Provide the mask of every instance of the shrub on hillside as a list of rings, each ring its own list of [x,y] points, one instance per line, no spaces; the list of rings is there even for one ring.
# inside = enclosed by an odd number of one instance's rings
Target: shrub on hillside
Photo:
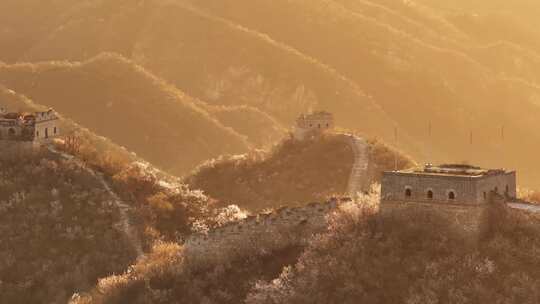
[[[3,147],[0,151],[0,241],[0,296],[2,303],[65,303],[74,292],[91,288],[98,278],[124,270],[135,255],[122,232],[114,228],[119,220],[118,210],[112,202],[112,198],[92,173],[75,163],[60,159],[46,151],[33,151],[26,149]]]
[[[536,252],[540,244],[537,240],[540,236],[540,219],[536,216],[513,212],[503,212],[498,215],[490,236],[480,242],[476,248],[465,242],[449,220],[421,211],[411,214],[382,217],[369,212],[355,212],[346,211],[337,215],[329,233],[314,241],[294,267],[286,268],[278,279],[258,283],[247,297],[246,304],[279,303],[464,303],[537,303],[540,299],[540,294],[535,286],[540,282],[540,273],[536,270],[540,260]]]
[[[218,201],[219,206],[234,204],[251,211],[257,211],[267,208],[277,208],[283,205],[291,206],[304,204],[315,201],[324,201],[329,197],[337,193],[345,193],[353,162],[353,153],[346,139],[340,136],[330,135],[303,141],[289,139],[282,141],[268,153],[253,153],[238,157],[223,158],[206,163],[185,180],[192,188],[199,189]]]
[[[68,141],[59,144],[59,149],[71,153],[75,153],[76,157],[82,160],[89,166],[98,172],[102,173],[107,180],[112,184],[116,193],[135,210],[132,215],[138,220],[134,223],[140,235],[144,236],[143,240],[147,248],[151,247],[154,240],[181,241],[192,232],[194,223],[199,222],[206,223],[211,211],[210,207],[211,201],[200,192],[190,190],[187,186],[178,184],[175,189],[169,189],[160,184],[160,180],[150,169],[139,166],[130,155],[126,155],[123,150],[103,149],[97,150],[92,139],[76,134],[74,140],[78,149],[72,150]]]
[[[415,161],[409,156],[391,147],[378,139],[372,139],[369,141],[370,149],[370,169],[373,180],[379,182],[382,176],[382,172],[395,170],[397,164],[397,169],[400,170],[410,168],[416,165]]]

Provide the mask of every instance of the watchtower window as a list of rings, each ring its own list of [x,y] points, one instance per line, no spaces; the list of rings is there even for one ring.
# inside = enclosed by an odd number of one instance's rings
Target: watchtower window
[[[407,197],[411,197],[412,195],[412,190],[409,188],[408,187],[405,191],[405,196]]]
[[[54,127],[54,134],[57,134],[57,127]]]
[[[427,198],[429,199],[433,199],[434,195],[432,190],[428,190],[427,193]]]
[[[483,192],[483,196],[484,200],[487,200],[487,193],[485,192]]]
[[[494,189],[495,193],[498,193],[499,190],[498,187],[495,187]]]
[[[509,194],[509,187],[510,186],[506,185],[505,192],[507,194]]]
[[[448,193],[448,196],[449,200],[455,200],[456,197],[455,192],[451,191]]]

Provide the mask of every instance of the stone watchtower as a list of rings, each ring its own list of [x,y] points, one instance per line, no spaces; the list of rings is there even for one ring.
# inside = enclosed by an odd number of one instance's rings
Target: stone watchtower
[[[427,209],[448,217],[467,233],[477,234],[481,232],[487,209],[490,204],[491,192],[498,193],[509,198],[516,198],[516,172],[502,169],[487,169],[466,165],[451,165],[435,166],[427,165],[423,168],[389,172],[384,172],[382,180],[381,199],[381,213],[388,213],[417,208]]]
[[[58,124],[59,118],[57,114],[54,110],[51,109],[45,112],[37,112],[34,114],[35,120],[34,127],[35,125],[34,132],[34,141],[47,141],[51,139],[59,136],[60,132]]]
[[[333,129],[335,125],[334,120],[333,114],[324,111],[320,111],[309,114],[303,114],[297,119],[295,128],[294,132],[294,136],[296,139],[303,140],[311,134],[313,135],[317,135],[322,133]]]
[[[1,108],[0,109],[0,141],[5,142],[9,142],[10,145],[21,144],[26,144],[37,145],[46,143],[60,135],[59,122],[59,118],[56,112],[51,109],[47,111],[43,112],[26,113],[22,112],[8,112]]]

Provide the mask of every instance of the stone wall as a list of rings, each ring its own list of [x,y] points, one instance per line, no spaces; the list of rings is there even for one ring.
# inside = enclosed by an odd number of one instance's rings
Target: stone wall
[[[27,152],[39,149],[39,145],[35,142],[31,141],[18,141],[0,140],[0,153],[17,153],[17,151],[20,153]]]
[[[451,204],[441,205],[428,203],[393,201],[386,201],[381,203],[381,214],[384,216],[390,216],[394,214],[407,214],[408,212],[413,216],[420,212],[428,212],[447,220],[448,222],[441,223],[441,225],[451,224],[455,230],[463,233],[464,238],[469,241],[476,242],[488,227],[489,221],[489,204],[483,205],[473,205]]]
[[[383,201],[402,201],[429,202],[434,203],[436,202],[445,203],[449,202],[449,192],[452,191],[455,193],[455,198],[452,202],[467,204],[477,203],[475,186],[471,179],[459,177],[447,176],[433,176],[425,175],[394,172],[384,172],[382,180],[381,197]],[[406,189],[411,189],[411,197],[406,197],[405,193]],[[433,200],[427,197],[428,190],[433,192]]]
[[[40,112],[36,113],[35,133],[34,135],[36,141],[47,141],[60,135],[60,130],[58,124],[59,120],[54,111],[47,112]]]
[[[477,199],[479,201],[484,201],[488,197],[490,192],[493,191],[502,195],[505,195],[511,198],[515,198],[517,195],[516,191],[517,189],[517,185],[516,172],[509,172],[505,174],[496,175],[492,175],[486,176],[478,180],[477,185],[476,183]]]
[[[511,172],[503,174],[495,174],[478,177],[455,176],[445,175],[429,175],[409,173],[393,172],[384,172],[382,180],[382,184],[381,195],[382,201],[407,201],[437,203],[441,204],[454,203],[469,205],[485,204],[488,200],[489,193],[493,191],[503,194],[508,190],[508,196],[512,197],[516,197],[516,176],[515,172]],[[455,194],[455,199],[451,200],[449,196],[450,191]],[[408,188],[411,192],[410,198],[405,195]],[[428,198],[428,191],[433,192],[433,198]]]
[[[276,246],[299,245],[304,244],[312,235],[327,230],[327,215],[336,209],[343,201],[335,199],[325,203],[313,203],[303,207],[292,208],[286,207],[269,214],[261,214],[249,217],[243,220],[220,227],[205,234],[196,234],[187,239],[185,243],[185,249],[193,256],[209,256],[204,253],[249,251],[258,250],[267,250]],[[211,258],[218,258],[214,253]]]

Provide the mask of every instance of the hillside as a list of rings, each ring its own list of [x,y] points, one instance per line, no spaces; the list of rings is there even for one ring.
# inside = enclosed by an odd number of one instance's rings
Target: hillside
[[[96,176],[77,164],[63,160],[46,151],[29,153],[1,146],[0,157],[2,188],[0,192],[0,211],[2,243],[0,254],[3,258],[0,264],[0,291],[3,301],[10,303],[65,302],[74,292],[91,288],[98,278],[122,271],[134,260],[135,253],[131,245],[120,230],[115,228],[120,219],[118,208],[112,203],[113,199],[103,187]]]
[[[130,6],[127,1],[108,2],[94,0],[92,5],[79,5],[57,21],[61,26],[20,56],[17,61],[32,61],[67,60],[84,61],[104,51],[119,53],[178,87],[187,94],[213,105],[252,106],[268,114],[285,126],[290,126],[297,115],[308,110],[325,108],[334,111],[342,120],[344,127],[357,128],[356,121],[363,121],[362,131],[374,135],[393,123],[374,101],[355,84],[327,65],[265,35],[194,9],[182,2],[160,1],[147,1],[136,6]],[[48,7],[33,3],[33,8],[47,11]],[[135,33],[126,33],[127,28]],[[404,140],[412,144],[404,135]]]
[[[104,136],[136,153],[167,171],[180,175],[188,171],[204,160],[224,154],[247,151],[249,144],[245,138],[233,130],[225,127],[205,111],[195,105],[193,100],[181,92],[169,86],[143,69],[118,56],[106,54],[82,63],[46,63],[40,64],[0,65],[0,83],[45,105],[50,106],[98,134]]]
[[[540,0],[0,0],[0,109],[34,111],[52,107],[59,113],[62,137],[32,151],[9,141],[0,141],[0,303],[105,304],[313,304],[353,303],[384,304],[540,304],[540,165],[536,151],[540,151]],[[299,114],[327,111],[335,117],[335,131],[301,141],[294,139],[292,129]],[[381,205],[381,172],[414,166],[425,163],[453,164],[409,173],[393,185],[385,183],[383,201],[401,202],[400,193],[419,208],[389,214]],[[505,171],[496,168],[517,169],[519,199],[510,198],[503,204],[496,193],[506,187],[506,196],[514,193],[513,171],[504,183],[496,184]],[[466,237],[477,221],[482,216],[479,239]],[[306,126],[325,127],[306,117]],[[418,176],[434,181],[431,186],[417,181]],[[1,120],[10,129],[14,120]],[[466,163],[495,170],[480,170]]]
[[[180,241],[201,227],[210,227],[228,222],[230,214],[222,215],[220,209],[215,209],[206,197],[199,192],[190,190],[173,179],[162,179],[156,175],[157,171],[107,139],[101,138],[82,128],[64,116],[61,129],[74,135],[77,145],[64,145],[60,140],[55,148],[74,155],[70,157],[44,149],[35,152],[5,145],[0,146],[0,159],[2,187],[0,191],[0,211],[2,239],[3,246],[0,251],[3,261],[0,265],[0,293],[2,300],[11,303],[66,303],[74,293],[90,291],[99,278],[122,272],[135,262],[135,258],[153,245],[157,240]],[[0,96],[3,105],[13,109],[32,111],[44,108],[21,95],[0,86]]]
[[[0,146],[0,164],[2,168],[0,198],[0,212],[2,240],[0,271],[0,294],[6,303],[65,303],[74,293],[89,291],[96,284],[97,279],[122,272],[143,255],[157,241],[179,241],[190,235],[200,226],[211,227],[228,218],[219,217],[221,210],[212,207],[207,197],[182,185],[166,186],[150,170],[140,168],[111,150],[97,152],[91,142],[84,142],[74,157],[44,149],[34,151],[8,146]],[[69,148],[60,143],[56,149]]]
[[[425,153],[428,145],[434,146],[430,154],[438,160],[449,159],[479,161],[487,164],[512,162],[508,166],[518,166],[523,172],[532,159],[511,162],[511,157],[518,155],[524,146],[536,149],[536,135],[531,133],[538,108],[533,102],[538,94],[538,86],[534,83],[538,77],[537,54],[523,46],[499,50],[494,61],[492,48],[486,48],[484,42],[478,41],[431,9],[388,1],[377,5],[366,1],[284,1],[280,2],[250,1],[193,1],[193,5],[244,26],[261,32],[333,67],[343,75],[356,83],[367,94],[371,96],[398,125],[421,144]],[[507,137],[505,156],[501,159],[499,135],[502,124],[511,129],[512,137]],[[470,130],[475,133],[476,141],[472,151],[467,144]],[[430,120],[437,136],[429,138],[427,128]],[[496,117],[498,124],[486,128],[485,124]],[[412,153],[421,160],[426,156]],[[516,60],[525,64],[515,65]],[[410,147],[404,142],[405,151]],[[281,20],[277,24],[270,20]]]
[[[172,244],[159,244],[147,258],[137,263],[130,272],[102,279],[94,291],[73,299],[72,304],[108,304],[129,301],[133,303],[174,303],[180,300],[186,303],[332,303],[337,299],[343,303],[454,303],[536,303],[540,298],[536,287],[540,279],[536,266],[539,262],[535,253],[538,243],[540,218],[519,212],[507,213],[500,210],[492,213],[490,233],[475,246],[466,243],[448,220],[429,213],[398,214],[387,217],[374,213],[373,205],[379,200],[378,193],[374,192],[344,207],[330,218],[327,231],[310,239],[308,244],[295,249],[277,250],[276,243],[253,247],[248,237],[244,243],[236,242],[231,244],[235,251],[225,248],[209,255],[230,258],[226,264],[220,259],[214,260],[192,255],[187,248]],[[282,238],[282,234],[278,231],[275,238]],[[281,274],[275,273],[282,266]],[[233,279],[235,284],[227,284]]]
[[[267,208],[277,208],[281,206],[294,206],[303,205],[308,202],[323,201],[334,195],[348,195],[347,191],[349,179],[353,165],[355,156],[351,147],[350,140],[347,136],[336,134],[329,134],[322,137],[304,141],[299,141],[292,139],[287,139],[278,144],[268,153],[256,152],[240,156],[214,160],[200,166],[193,174],[186,177],[185,181],[192,189],[201,189],[206,194],[216,200],[217,206],[225,206],[231,204],[235,204],[247,210],[258,211]],[[368,172],[366,176],[368,180],[363,182],[368,185],[374,182],[380,181],[380,172],[394,168],[394,151],[379,141],[371,141],[370,146]],[[410,167],[413,163],[410,159],[399,153],[399,168]]]
[[[4,143],[0,147],[0,159],[2,187],[0,191],[0,211],[2,239],[0,271],[0,293],[2,300],[11,303],[65,303],[74,293],[90,290],[99,278],[122,272],[158,240],[181,241],[201,227],[212,227],[230,219],[222,214],[222,210],[214,208],[207,197],[180,184],[177,179],[164,173],[105,138],[96,135],[63,116],[61,123],[61,132],[68,132],[70,141],[58,140],[50,149],[30,150]],[[24,96],[0,86],[0,96],[3,106],[26,111],[34,111],[44,108]]]
[[[539,300],[540,296],[535,287],[540,278],[538,273],[532,265],[538,265],[538,257],[532,253],[538,245],[536,240],[540,232],[538,228],[540,223],[538,217],[516,212],[493,214],[491,232],[476,246],[470,246],[463,242],[463,238],[453,230],[450,221],[420,212],[407,216],[381,217],[354,208],[337,216],[329,233],[313,241],[309,249],[304,252],[295,266],[285,270],[277,280],[259,283],[247,297],[245,303],[326,303],[331,299],[339,299],[345,303],[363,302],[376,303],[494,303],[500,302],[513,303],[533,303]]]
[[[469,161],[488,167],[517,167],[520,171],[523,182],[530,186],[540,179],[532,155],[520,153],[538,149],[539,135],[534,132],[540,83],[540,36],[533,16],[540,6],[532,1],[520,0],[509,5],[501,1],[457,1],[449,3],[438,0],[396,1],[317,0],[313,1],[164,1],[152,0],[143,2],[88,0],[77,4],[60,0],[50,7],[39,1],[29,1],[24,7],[13,1],[3,2],[5,8],[35,19],[37,26],[30,28],[11,16],[6,16],[0,23],[6,29],[0,36],[0,41],[11,41],[2,60],[10,62],[21,61],[64,60],[85,61],[106,50],[119,53],[192,96],[210,105],[247,106],[259,109],[287,128],[299,113],[312,109],[326,109],[335,113],[342,127],[390,142],[393,138],[393,127],[398,126],[400,133],[400,148],[419,160],[432,162]],[[26,39],[12,42],[19,28]],[[504,144],[500,136],[502,125],[506,131]],[[427,130],[430,120],[434,131],[430,137]],[[472,149],[469,140],[471,130],[474,138]],[[248,123],[235,131],[248,128]],[[270,128],[259,132],[265,135]],[[43,18],[46,13],[54,18]]]
[[[214,106],[206,104],[200,104],[203,108],[223,125],[232,129],[246,137],[248,142],[258,148],[265,148],[282,139],[287,133],[287,128],[283,127],[284,126],[271,116],[255,108],[248,106]]]

